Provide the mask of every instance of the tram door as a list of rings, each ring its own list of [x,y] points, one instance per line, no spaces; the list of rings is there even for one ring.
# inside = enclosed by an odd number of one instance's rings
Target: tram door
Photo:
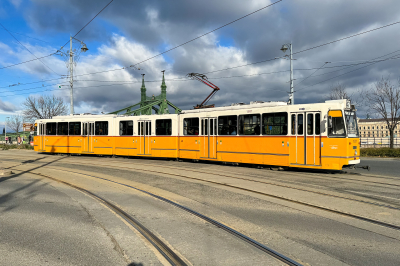
[[[217,157],[217,119],[215,118],[201,118],[201,132],[202,138],[201,136],[200,151],[200,157],[205,158],[216,159]]]
[[[320,165],[321,161],[321,153],[320,155],[321,147],[320,122],[320,116],[321,118],[320,112],[306,112],[306,130],[305,128],[306,139],[305,146],[306,144],[306,154],[305,152],[306,160],[306,165]]]
[[[38,148],[39,146],[39,151],[44,151],[45,149],[45,136],[46,124],[39,124],[39,129],[38,136],[37,136],[39,139]]]
[[[139,145],[139,154],[137,155],[151,155],[151,121],[138,121],[138,125]]]
[[[83,122],[82,124],[83,128],[82,139],[82,152],[89,153],[93,153],[93,145],[94,127],[94,122]]]
[[[290,164],[316,165],[320,165],[321,161],[321,147],[320,124],[320,112],[304,112],[300,113],[291,113],[292,136],[293,138],[291,142],[290,157]]]
[[[304,135],[304,117],[305,113],[291,113],[291,134],[292,136],[290,146],[290,163],[293,164],[305,164],[305,143],[306,141]]]

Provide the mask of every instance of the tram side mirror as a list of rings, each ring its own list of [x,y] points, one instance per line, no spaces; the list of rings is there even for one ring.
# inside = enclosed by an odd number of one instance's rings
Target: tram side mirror
[[[328,129],[331,129],[332,127],[332,116],[328,116]]]

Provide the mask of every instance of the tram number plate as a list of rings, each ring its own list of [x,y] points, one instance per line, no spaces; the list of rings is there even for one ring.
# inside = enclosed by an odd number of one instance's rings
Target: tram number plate
[[[353,149],[357,149],[357,146],[353,146]]]

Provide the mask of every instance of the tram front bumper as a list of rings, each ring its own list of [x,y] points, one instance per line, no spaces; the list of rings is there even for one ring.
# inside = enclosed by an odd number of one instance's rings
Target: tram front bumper
[[[360,163],[360,159],[356,160],[350,160],[348,161],[348,165],[352,165],[359,164]]]

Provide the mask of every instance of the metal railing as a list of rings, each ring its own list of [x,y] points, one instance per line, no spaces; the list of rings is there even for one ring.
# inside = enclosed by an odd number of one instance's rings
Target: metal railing
[[[390,138],[388,137],[361,137],[360,140],[360,148],[377,148],[390,147]],[[394,138],[394,148],[400,148],[400,138]]]

